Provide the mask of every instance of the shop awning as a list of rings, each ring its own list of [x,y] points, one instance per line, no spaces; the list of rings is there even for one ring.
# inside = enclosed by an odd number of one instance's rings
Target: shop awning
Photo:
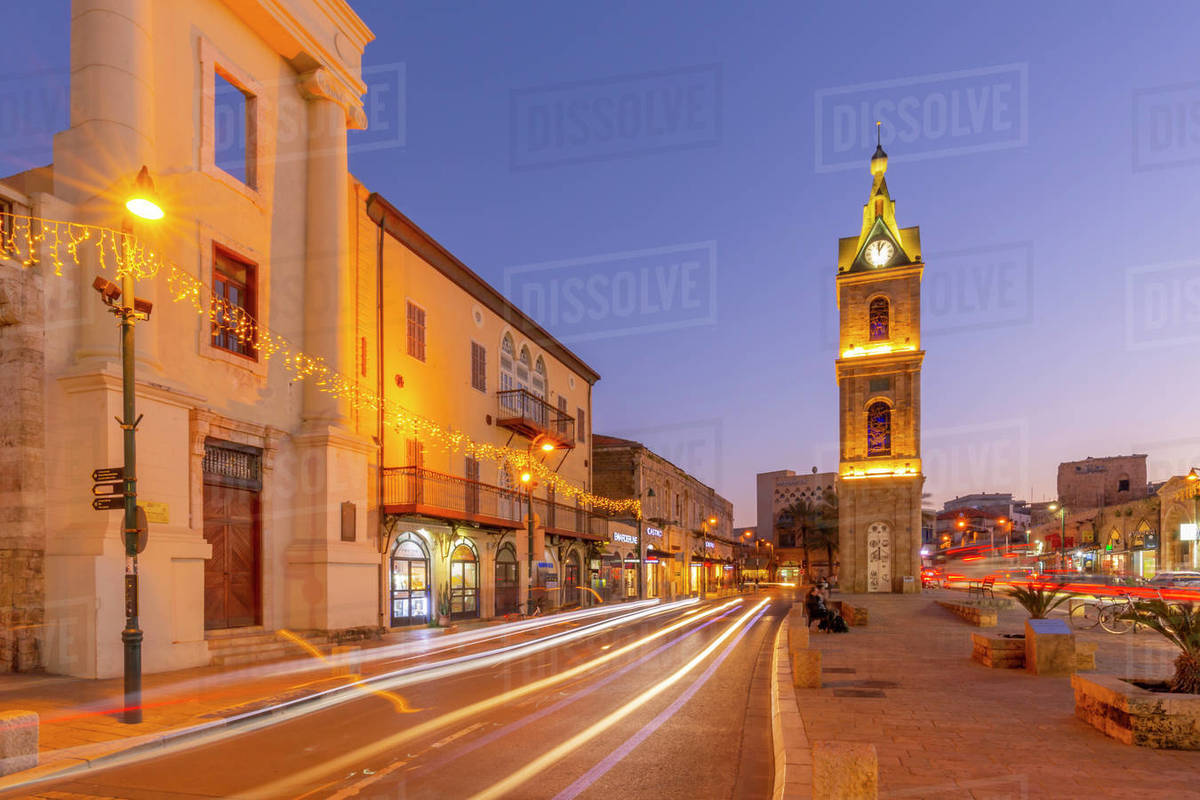
[[[647,556],[661,558],[659,559],[674,560],[674,553],[668,551],[664,551],[653,547],[648,547],[646,551]]]

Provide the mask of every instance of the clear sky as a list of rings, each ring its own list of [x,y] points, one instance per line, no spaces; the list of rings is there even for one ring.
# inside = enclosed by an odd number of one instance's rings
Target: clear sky
[[[754,474],[772,469],[836,469],[835,275],[837,237],[857,234],[870,181],[867,168],[874,118],[883,118],[889,184],[901,226],[920,225],[927,268],[924,295],[923,444],[930,502],[980,489],[1048,499],[1059,461],[1129,452],[1149,453],[1152,480],[1200,465],[1196,399],[1200,378],[1200,260],[1194,243],[1200,178],[1200,63],[1194,50],[1200,7],[1189,3],[804,4],[791,2],[456,2],[360,0],[351,3],[377,35],[365,54],[374,130],[351,137],[351,170],[560,336],[603,376],[594,393],[594,430],[640,438],[732,499],[739,524],[754,524]],[[68,62],[66,1],[4,4],[10,41],[0,59],[5,75],[64,71]],[[49,139],[16,123],[33,118],[11,77],[0,99],[0,147],[6,172],[49,160]]]

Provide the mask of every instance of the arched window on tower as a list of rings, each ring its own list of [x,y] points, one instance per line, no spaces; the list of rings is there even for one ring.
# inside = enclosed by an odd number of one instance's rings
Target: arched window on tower
[[[887,340],[890,335],[890,304],[886,297],[877,297],[869,303],[869,341]]]
[[[877,401],[869,406],[867,410],[867,456],[873,456],[891,455],[891,408],[884,401]]]

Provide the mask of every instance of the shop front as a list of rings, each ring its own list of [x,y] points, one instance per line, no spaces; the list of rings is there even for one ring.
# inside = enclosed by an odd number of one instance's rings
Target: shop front
[[[1151,578],[1158,572],[1158,550],[1159,542],[1157,532],[1148,530],[1139,530],[1130,537],[1129,547],[1132,573],[1136,576],[1147,579]]]
[[[405,531],[396,537],[390,552],[390,624],[394,627],[426,623],[430,619],[431,597],[431,573],[428,543],[414,531]]]

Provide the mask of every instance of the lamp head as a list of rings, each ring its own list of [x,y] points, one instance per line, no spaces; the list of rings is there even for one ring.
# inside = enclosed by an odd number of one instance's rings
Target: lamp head
[[[158,202],[157,194],[147,167],[143,165],[137,176],[133,193],[126,202],[126,208],[136,216],[148,220],[159,220],[164,217],[164,213]]]

